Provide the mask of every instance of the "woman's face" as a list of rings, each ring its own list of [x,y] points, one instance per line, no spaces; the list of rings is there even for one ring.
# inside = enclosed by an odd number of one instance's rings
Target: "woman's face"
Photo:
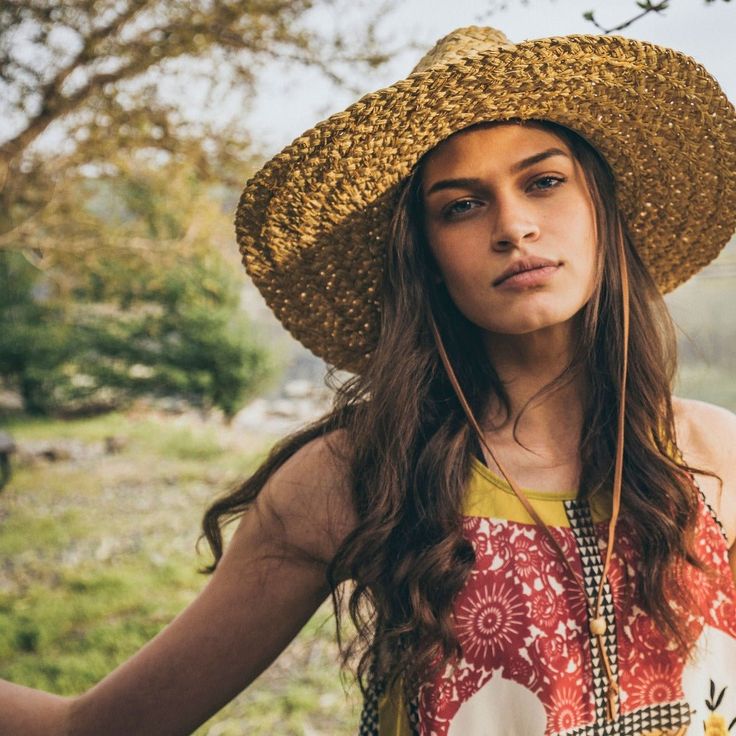
[[[426,233],[442,279],[454,303],[467,318],[488,333],[525,334],[567,322],[589,301],[596,279],[596,233],[594,209],[583,172],[564,140],[545,129],[500,123],[491,127],[476,128],[453,135],[429,154],[423,166],[422,181]]]

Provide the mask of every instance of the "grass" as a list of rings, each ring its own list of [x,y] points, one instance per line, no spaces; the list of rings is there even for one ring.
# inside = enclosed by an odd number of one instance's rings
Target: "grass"
[[[88,688],[160,630],[192,597],[201,584],[193,570],[181,561],[147,569],[132,558],[111,569],[100,570],[97,565],[87,563],[77,570],[63,570],[55,576],[52,585],[30,582],[19,601],[16,595],[0,595],[0,658],[3,676],[14,681],[64,694],[72,694]]]
[[[0,497],[0,678],[62,694],[78,693],[90,687],[149,640],[195,597],[207,580],[196,571],[206,561],[194,553],[202,513],[211,500],[251,468],[273,438],[244,435],[228,428],[184,417],[169,418],[140,412],[69,421],[16,418],[6,423],[19,444],[73,442],[86,448],[77,458],[51,463],[24,456],[15,464],[13,478]],[[262,735],[354,734],[358,716],[355,693],[346,696],[341,685],[329,608],[322,608],[278,660],[253,685],[196,732],[197,736]],[[111,435],[121,439],[122,451],[108,456],[101,445]]]
[[[3,425],[9,429],[18,440],[43,440],[63,438],[76,439],[88,442],[101,441],[107,436],[118,434],[129,429],[131,425],[129,417],[121,413],[110,413],[91,418],[62,420],[43,417],[30,417],[23,415],[11,416],[3,420]]]
[[[133,450],[144,450],[148,453],[175,459],[212,460],[224,454],[225,449],[219,441],[215,429],[206,426],[192,427],[189,419],[173,418],[164,421],[159,417],[141,417],[136,421],[118,412],[93,418],[65,420],[21,417],[12,418],[5,424],[20,441],[57,439],[74,440],[89,443],[103,442],[107,437],[123,435]]]

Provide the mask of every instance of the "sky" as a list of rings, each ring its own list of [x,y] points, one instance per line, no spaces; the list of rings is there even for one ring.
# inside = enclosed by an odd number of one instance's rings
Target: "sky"
[[[442,36],[456,28],[468,25],[491,25],[501,30],[514,42],[533,38],[578,33],[596,33],[594,26],[583,18],[584,11],[593,10],[598,21],[606,27],[617,25],[640,11],[632,0],[528,0],[509,0],[505,3],[488,0],[399,0],[389,3],[378,30],[389,48],[401,48],[413,43],[427,50]],[[246,116],[253,138],[261,144],[266,155],[275,153],[316,122],[346,107],[358,97],[353,92],[335,87],[318,72],[286,64],[272,63],[260,77],[258,91]],[[664,14],[650,14],[619,33],[673,48],[693,56],[715,76],[731,100],[736,100],[736,69],[734,49],[736,38],[736,3],[719,0],[706,6],[705,0],[673,0]],[[350,79],[351,83],[362,94],[384,87],[406,76],[423,53],[414,50],[399,54],[384,67],[363,78]],[[319,10],[311,19],[319,25],[354,24],[379,4],[373,0],[358,0],[353,4],[355,18],[335,18]]]
[[[359,38],[368,19],[381,7],[377,34],[388,50],[404,49],[383,66],[362,75],[354,67],[346,66],[340,71],[347,76],[351,89],[331,83],[321,71],[291,62],[270,60],[256,70],[257,90],[223,96],[214,107],[206,98],[208,85],[198,85],[188,73],[179,80],[156,79],[163,100],[177,107],[185,102],[186,117],[193,119],[235,120],[247,130],[256,149],[265,156],[273,155],[317,122],[349,106],[363,94],[385,87],[405,77],[423,54],[452,29],[468,25],[493,25],[515,42],[545,36],[599,32],[582,15],[592,9],[598,21],[609,28],[640,12],[633,0],[355,0],[336,0],[335,6],[318,2],[307,21],[326,36],[338,29],[346,39]],[[717,78],[731,100],[736,100],[736,56],[733,48],[736,37],[736,1],[717,0],[709,5],[703,0],[673,0],[665,13],[648,15],[619,33],[673,48],[693,56]],[[64,140],[64,128],[52,125],[37,144],[54,149]],[[0,142],[16,132],[20,123],[0,114]],[[227,79],[222,79],[225,88],[233,91]],[[224,74],[222,67],[213,74]]]

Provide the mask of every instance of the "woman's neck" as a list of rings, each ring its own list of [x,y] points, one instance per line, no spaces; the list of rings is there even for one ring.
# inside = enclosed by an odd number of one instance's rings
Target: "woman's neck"
[[[483,423],[487,439],[501,448],[517,444],[514,438],[514,426],[519,442],[534,454],[551,461],[568,462],[578,455],[583,418],[588,394],[588,382],[585,373],[581,371],[567,377],[562,385],[535,398],[538,393],[561,375],[571,363],[574,352],[573,326],[569,323],[522,335],[508,335],[488,334],[485,338],[486,351],[509,397],[510,409],[508,416],[498,400],[491,402]]]

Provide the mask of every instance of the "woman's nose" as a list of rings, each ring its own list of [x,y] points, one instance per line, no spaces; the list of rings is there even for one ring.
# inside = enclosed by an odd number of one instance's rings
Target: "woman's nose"
[[[496,203],[494,225],[492,237],[492,246],[499,250],[517,247],[525,243],[532,243],[539,237],[540,231],[538,219],[528,204],[513,197],[497,198]]]

